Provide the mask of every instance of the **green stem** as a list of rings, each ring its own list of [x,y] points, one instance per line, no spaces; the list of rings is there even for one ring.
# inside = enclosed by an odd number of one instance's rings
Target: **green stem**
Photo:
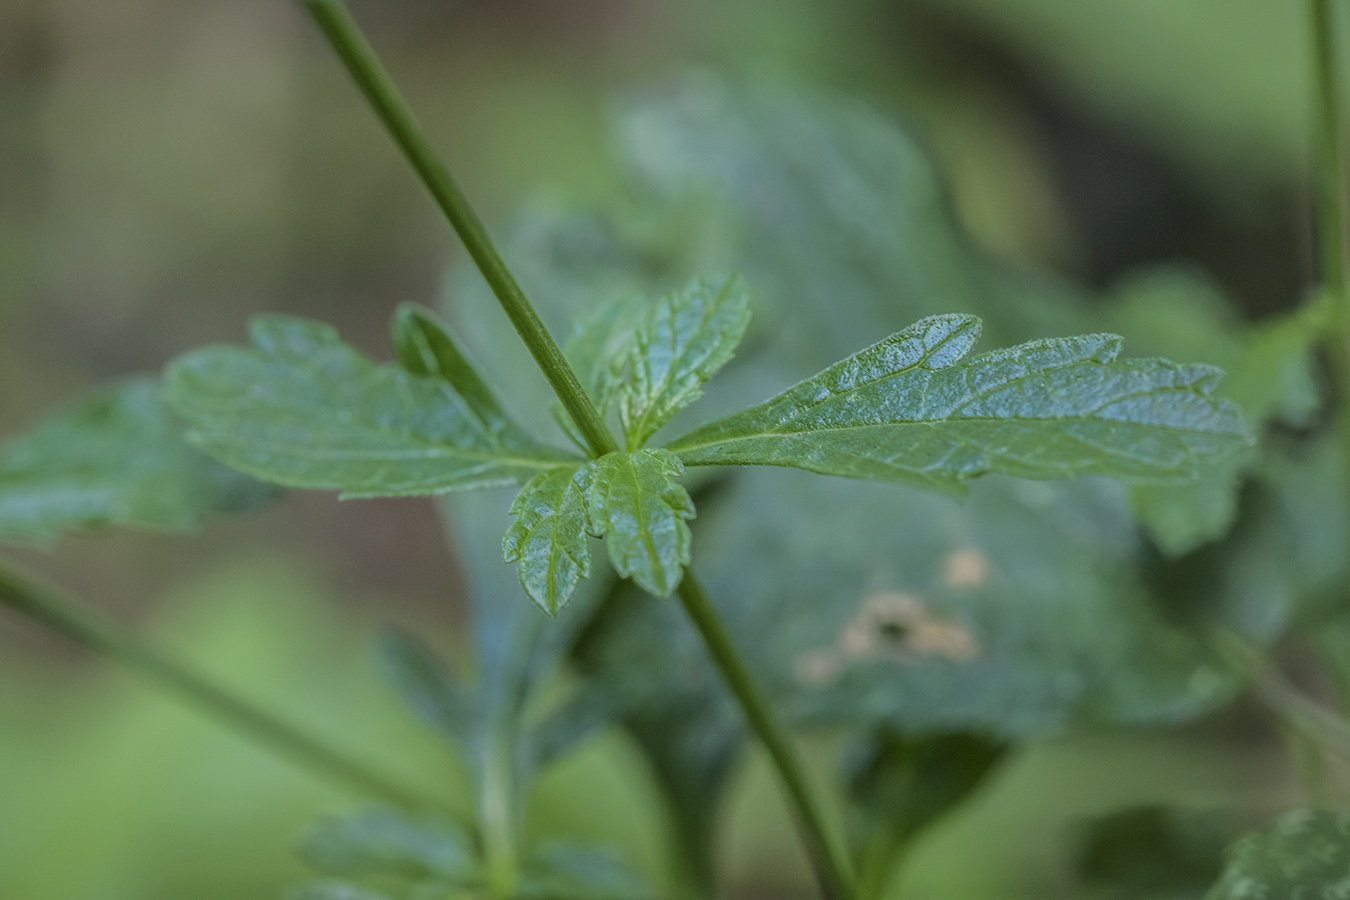
[[[305,0],[305,5],[385,127],[457,233],[540,368],[596,457],[620,449],[558,346],[501,257],[483,225],[443,163],[437,157],[414,116],[371,47],[340,0]]]
[[[26,615],[134,671],[210,717],[342,785],[407,810],[427,809],[428,803],[417,794],[390,781],[269,714],[254,707],[169,658],[109,622],[88,613],[51,590],[13,572],[0,568],[0,603]]]
[[[775,764],[790,798],[823,893],[832,900],[854,897],[853,880],[847,854],[830,833],[824,806],[814,789],[805,767],[791,740],[734,644],[721,619],[711,604],[702,586],[691,570],[686,571],[677,592],[686,611],[700,633],[725,682],[737,699],[749,723]]]
[[[408,106],[340,0],[305,0],[306,6],[374,110],[451,223],[596,457],[620,449],[553,339],[496,250],[484,227],[427,141]],[[852,900],[853,890],[848,858],[839,843],[831,839],[825,814],[786,731],[777,720],[691,571],[686,572],[679,593],[721,672],[777,768],[791,800],[822,888],[828,900]]]

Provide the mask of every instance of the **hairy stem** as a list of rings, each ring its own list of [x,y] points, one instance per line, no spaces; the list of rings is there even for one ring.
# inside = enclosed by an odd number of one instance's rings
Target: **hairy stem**
[[[452,226],[587,443],[592,454],[597,457],[620,449],[558,346],[501,257],[483,225],[443,163],[437,157],[406,101],[402,98],[376,54],[340,0],[305,0],[305,5],[380,120]]]
[[[306,6],[374,110],[455,229],[554,390],[596,457],[620,449],[547,329],[493,245],[482,224],[425,137],[404,99],[340,0],[305,0]],[[679,593],[718,667],[777,768],[792,803],[821,886],[829,900],[852,900],[853,890],[847,855],[831,837],[824,811],[786,731],[777,720],[691,570],[686,572]]]
[[[725,682],[735,696],[752,728],[769,754],[788,792],[823,893],[833,900],[843,900],[854,895],[851,870],[847,855],[828,829],[824,806],[814,789],[801,758],[791,740],[734,644],[721,619],[712,606],[701,584],[691,570],[687,570],[677,591],[683,606],[697,628]]]
[[[0,567],[0,603],[46,625],[82,645],[112,659],[234,731],[343,786],[405,809],[416,810],[428,808],[429,803],[417,794],[367,769],[361,764],[221,688],[112,623],[88,613],[47,587]]]

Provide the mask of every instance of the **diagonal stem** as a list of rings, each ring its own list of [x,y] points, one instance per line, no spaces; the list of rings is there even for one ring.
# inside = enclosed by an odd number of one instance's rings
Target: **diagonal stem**
[[[0,567],[0,604],[35,619],[78,643],[117,662],[178,697],[201,712],[335,782],[406,810],[427,809],[428,803],[414,791],[401,786],[234,695],[114,625],[83,610],[49,588]]]
[[[723,622],[691,568],[686,570],[677,591],[684,608],[698,630],[724,681],[736,698],[752,728],[771,757],[789,796],[823,894],[830,900],[843,900],[854,896],[850,863],[847,854],[828,828],[824,805],[815,790],[800,756],[765,695],[737,649]]]
[[[594,457],[620,449],[558,347],[494,247],[484,227],[429,144],[407,104],[340,0],[304,0],[306,6],[387,130],[449,220],[563,404],[586,439]],[[848,860],[839,842],[831,839],[825,814],[787,732],[777,719],[692,572],[686,571],[679,593],[718,668],[775,765],[792,804],[820,884],[828,900],[851,900],[854,894]]]
[[[305,5],[384,126],[454,229],[596,458],[619,448],[559,347],[501,257],[483,225],[443,163],[439,160],[411,111],[372,48],[340,0],[305,0]]]

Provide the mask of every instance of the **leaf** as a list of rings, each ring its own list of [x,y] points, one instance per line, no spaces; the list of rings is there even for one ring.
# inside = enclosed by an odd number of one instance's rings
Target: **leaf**
[[[1207,900],[1263,900],[1267,898],[1333,898],[1350,895],[1350,814],[1327,811],[1300,810],[1284,815],[1267,829],[1247,836],[1230,848],[1223,874],[1207,896]]]
[[[504,561],[518,564],[520,581],[527,594],[551,616],[570,599],[579,583],[590,571],[590,555],[587,530],[587,493],[591,470],[588,465],[554,470],[536,475],[521,491],[509,509],[515,520],[507,531],[503,543]]]
[[[1201,898],[1222,870],[1222,850],[1234,834],[1234,826],[1217,814],[1150,805],[1127,808],[1085,823],[1074,862],[1077,876],[1087,885],[1111,890],[1111,895],[1123,898]]]
[[[691,553],[691,535],[686,521],[694,516],[694,507],[686,490],[669,479],[683,474],[683,467],[675,456],[663,450],[641,450],[636,452],[607,454],[586,467],[589,477],[587,515],[591,534],[605,538],[611,562],[621,576],[630,578],[647,591],[661,597],[668,596],[679,583]]]
[[[412,374],[437,376],[447,381],[485,425],[495,433],[518,431],[502,410],[496,398],[457,346],[445,326],[430,312],[413,304],[404,303],[396,311],[392,325],[392,336],[400,365]],[[523,437],[518,432],[513,437]]]
[[[288,900],[391,900],[387,895],[366,890],[357,886],[340,882],[326,881],[310,883],[288,894]]]
[[[190,447],[183,439],[182,429],[162,403],[159,385],[152,378],[138,378],[114,387],[99,389],[47,418],[28,434],[13,439],[0,450],[0,540],[46,545],[68,531],[125,525],[173,531],[187,531],[212,514],[256,508],[274,497],[275,490],[217,463]]]
[[[733,276],[716,279],[698,279],[680,293],[668,294],[657,303],[647,321],[638,330],[620,400],[619,412],[629,451],[639,449],[670,417],[701,395],[700,387],[728,362],[744,334],[750,318],[748,296],[743,280]]]
[[[1160,360],[1116,361],[1121,339],[1107,334],[1036,341],[964,360],[979,334],[980,321],[972,316],[944,315],[927,318],[758,406],[710,423],[668,445],[686,465],[790,465],[823,474],[914,483],[957,493],[964,480],[992,471],[1039,479],[1091,474],[1138,480],[1194,478],[1199,460],[1231,454],[1251,441],[1245,425],[1233,404],[1209,396],[1220,374],[1208,366],[1183,366]]]
[[[576,322],[564,347],[564,354],[576,372],[583,387],[603,418],[607,414],[621,381],[622,371],[637,337],[637,330],[648,313],[648,306],[644,298],[637,294],[623,294],[596,305]],[[588,447],[587,442],[576,430],[569,415],[559,402],[555,402],[551,408],[554,417],[580,447]]]
[[[344,497],[414,496],[518,483],[541,471],[568,464],[569,457],[477,412],[483,396],[466,399],[451,382],[439,376],[417,375],[393,365],[375,365],[339,340],[335,330],[324,324],[273,315],[253,321],[253,348],[209,347],[179,358],[169,366],[166,376],[168,401],[191,424],[190,441],[233,467],[281,485],[342,491]]]
[[[461,882],[472,877],[476,868],[467,838],[449,823],[437,821],[416,821],[392,810],[375,809],[349,817],[324,819],[313,828],[302,843],[300,854],[310,866],[326,874],[342,876],[386,875],[407,879],[435,877]]]
[[[443,735],[461,742],[467,741],[472,733],[477,712],[473,699],[447,670],[438,655],[418,638],[389,627],[376,636],[376,651],[380,665],[388,681],[411,709],[423,722]]]
[[[561,842],[550,842],[541,846],[526,863],[525,870],[516,894],[517,900],[650,900],[654,895],[650,887],[610,851]]]
[[[552,712],[526,735],[525,739],[537,767],[542,768],[563,757],[593,735],[613,723],[617,711],[611,696],[588,683],[566,702]]]

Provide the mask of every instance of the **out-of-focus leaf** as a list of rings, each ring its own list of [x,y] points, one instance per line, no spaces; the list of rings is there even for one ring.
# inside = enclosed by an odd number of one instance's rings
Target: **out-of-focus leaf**
[[[1315,315],[1305,312],[1250,325],[1237,321],[1230,305],[1213,282],[1188,269],[1165,269],[1129,278],[1115,289],[1107,322],[1144,353],[1196,360],[1221,367],[1226,374],[1214,393],[1236,402],[1260,440],[1268,422],[1304,425],[1320,403],[1310,353],[1323,330]],[[1256,447],[1204,468],[1193,485],[1139,486],[1130,493],[1136,516],[1166,553],[1177,557],[1223,535],[1231,526],[1236,512],[1237,492],[1245,477],[1258,465],[1262,454]]]
[[[139,378],[114,387],[101,389],[49,417],[30,432],[0,447],[0,540],[46,545],[68,531],[122,525],[178,531],[191,529],[211,514],[256,508],[275,495],[272,488],[223,466],[190,447],[184,440],[182,429],[162,403],[159,385],[151,378]]]
[[[189,440],[227,464],[261,478],[290,486],[339,490],[347,497],[428,495],[525,481],[541,470],[568,464],[568,455],[537,442],[512,426],[498,427],[478,416],[474,407],[444,377],[416,375],[394,365],[377,366],[341,342],[330,325],[273,315],[256,319],[252,326],[253,348],[213,347],[192,352],[170,364],[166,376],[168,403],[190,422]]]
[[[438,821],[415,821],[393,810],[375,809],[351,817],[327,819],[317,824],[303,841],[300,852],[305,861],[321,873],[349,877],[384,875],[413,880],[434,877],[458,882],[473,877],[477,867],[468,839],[451,824]]]
[[[386,678],[421,720],[436,731],[454,740],[467,741],[471,736],[477,711],[472,698],[461,683],[451,675],[435,652],[414,636],[392,629],[386,629],[377,637],[376,652]]]
[[[647,591],[661,597],[668,596],[679,583],[691,552],[691,535],[686,521],[694,516],[694,507],[686,489],[670,480],[683,474],[683,467],[674,455],[663,450],[640,450],[636,452],[607,454],[586,467],[590,472],[588,490],[588,522],[592,534],[605,537],[610,559],[616,571],[622,576],[631,578]]]
[[[542,769],[570,752],[588,738],[612,723],[616,716],[615,704],[607,693],[589,684],[584,686],[571,698],[549,714],[526,734],[524,739],[534,760],[534,766]]]
[[[701,386],[729,361],[751,319],[745,282],[734,276],[716,279],[699,279],[681,292],[666,295],[656,305],[637,332],[620,398],[619,413],[630,451],[637,450],[674,414],[701,396]]]
[[[1111,891],[1110,896],[1128,900],[1200,900],[1222,871],[1222,851],[1233,835],[1233,825],[1219,814],[1187,811],[1156,805],[1125,809],[1084,824],[1075,859],[1076,874],[1086,884]]]
[[[1264,900],[1268,898],[1333,898],[1350,894],[1350,814],[1327,811],[1301,810],[1284,815],[1268,828],[1241,839],[1229,850],[1222,876],[1206,896],[1208,900]]]
[[[1116,361],[1121,339],[1107,334],[1044,340],[965,359],[980,333],[980,320],[971,316],[945,315],[927,318],[760,405],[708,424],[669,444],[686,465],[789,465],[824,474],[872,480],[901,481],[957,492],[964,480],[992,471],[1039,479],[1092,474],[1139,480],[1193,478],[1201,461],[1233,453],[1251,441],[1236,406],[1209,396],[1220,373],[1204,365],[1182,366],[1156,359]]]
[[[648,900],[654,896],[651,888],[616,856],[603,850],[558,842],[552,842],[539,847],[526,864],[524,873],[516,894],[517,900]]]
[[[288,894],[288,900],[391,900],[387,895],[370,891],[347,883],[331,881],[324,881],[306,885]]]
[[[863,878],[883,879],[895,862],[896,852],[931,823],[960,803],[988,777],[1005,752],[1007,744],[981,735],[957,732],[925,738],[910,738],[889,729],[881,729],[868,734],[854,749],[847,763],[848,791],[857,820],[853,837],[864,861]]]
[[[511,505],[510,511],[515,519],[502,541],[505,562],[518,564],[520,583],[532,600],[552,616],[567,602],[590,569],[588,522],[588,492],[593,474],[590,464],[542,472],[529,481]]]

